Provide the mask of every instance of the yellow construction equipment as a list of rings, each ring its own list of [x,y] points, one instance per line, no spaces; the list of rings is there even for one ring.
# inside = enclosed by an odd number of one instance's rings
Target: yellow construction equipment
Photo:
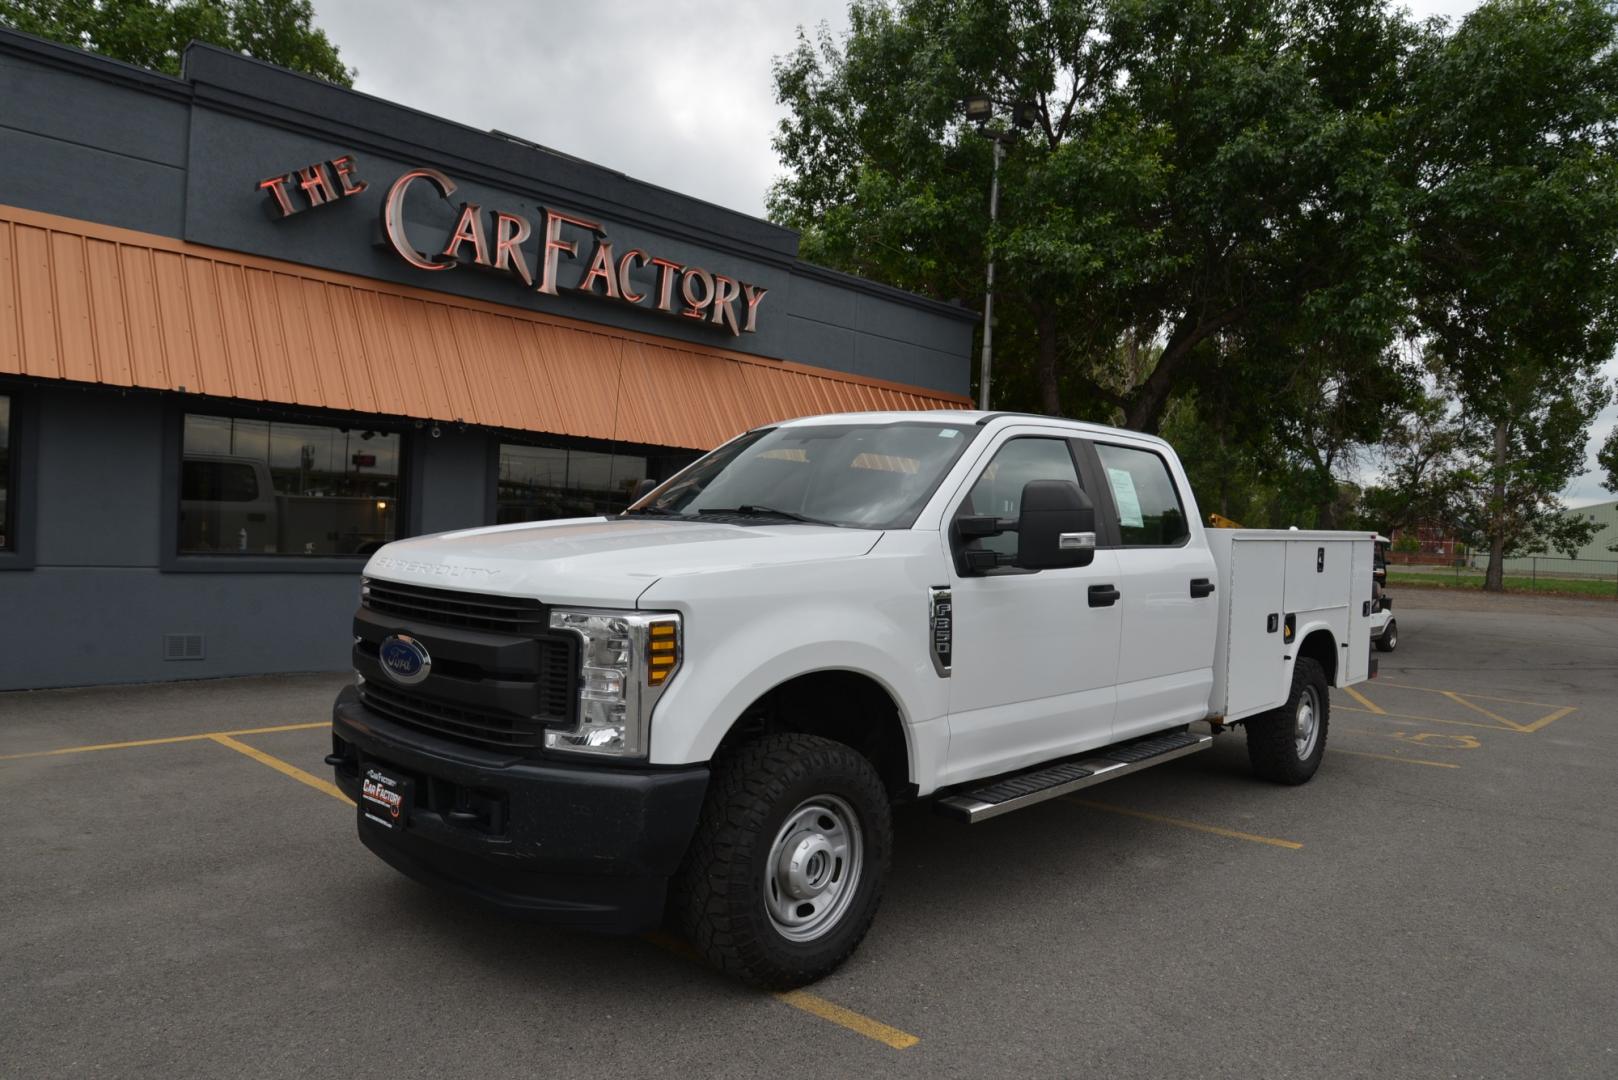
[[[1240,529],[1244,527],[1236,521],[1215,512],[1208,513],[1207,526],[1215,528]]]

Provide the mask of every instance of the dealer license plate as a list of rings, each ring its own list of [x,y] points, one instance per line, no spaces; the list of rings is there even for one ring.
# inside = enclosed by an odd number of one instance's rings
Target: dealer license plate
[[[359,808],[361,815],[375,824],[387,828],[402,828],[407,824],[412,801],[412,781],[381,768],[368,765],[363,768],[361,797]]]

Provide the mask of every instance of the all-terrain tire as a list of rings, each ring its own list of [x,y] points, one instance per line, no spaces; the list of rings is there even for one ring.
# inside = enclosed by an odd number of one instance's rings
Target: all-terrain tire
[[[1304,783],[1315,774],[1325,751],[1329,718],[1329,698],[1327,682],[1318,661],[1301,656],[1295,663],[1291,689],[1287,702],[1280,707],[1245,721],[1247,748],[1251,766],[1258,777],[1279,783],[1295,785]]]
[[[1397,646],[1398,634],[1396,620],[1390,619],[1384,628],[1383,633],[1373,640],[1378,651],[1385,652],[1393,652]]]
[[[833,971],[854,951],[872,924],[891,860],[892,830],[889,795],[867,758],[846,745],[816,736],[780,733],[755,739],[730,751],[715,764],[697,829],[670,896],[676,923],[699,952],[717,968],[768,989],[788,989],[812,982]],[[790,923],[831,893],[822,891],[796,909],[784,885],[810,891],[818,879],[826,891],[836,885],[838,872],[847,895],[839,893],[825,906],[823,922],[797,926]],[[795,878],[785,869],[795,852],[805,857]],[[844,843],[841,868],[824,841]]]

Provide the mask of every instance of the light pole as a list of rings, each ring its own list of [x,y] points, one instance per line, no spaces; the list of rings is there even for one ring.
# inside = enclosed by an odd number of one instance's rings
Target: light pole
[[[1007,145],[1018,138],[1018,131],[1032,126],[1036,116],[1035,106],[1028,102],[1016,102],[1011,105],[1011,120],[1016,130],[988,127],[994,116],[994,99],[988,95],[980,94],[966,97],[963,102],[966,120],[978,123],[978,133],[993,141],[993,163],[989,207],[991,233],[997,222],[998,206],[998,172]],[[987,256],[986,283],[981,359],[980,409],[987,412],[990,408],[995,261],[992,246],[986,242]]]

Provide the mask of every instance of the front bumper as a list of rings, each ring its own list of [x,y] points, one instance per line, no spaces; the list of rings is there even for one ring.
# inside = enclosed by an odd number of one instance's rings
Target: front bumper
[[[363,769],[376,766],[413,782],[415,804],[404,827],[384,828],[357,814],[360,839],[379,857],[412,878],[538,919],[614,932],[631,932],[656,925],[661,919],[668,879],[685,855],[709,781],[706,765],[672,768],[570,765],[490,752],[420,733],[370,711],[351,686],[340,693],[333,707],[333,757],[337,786],[358,803]]]

